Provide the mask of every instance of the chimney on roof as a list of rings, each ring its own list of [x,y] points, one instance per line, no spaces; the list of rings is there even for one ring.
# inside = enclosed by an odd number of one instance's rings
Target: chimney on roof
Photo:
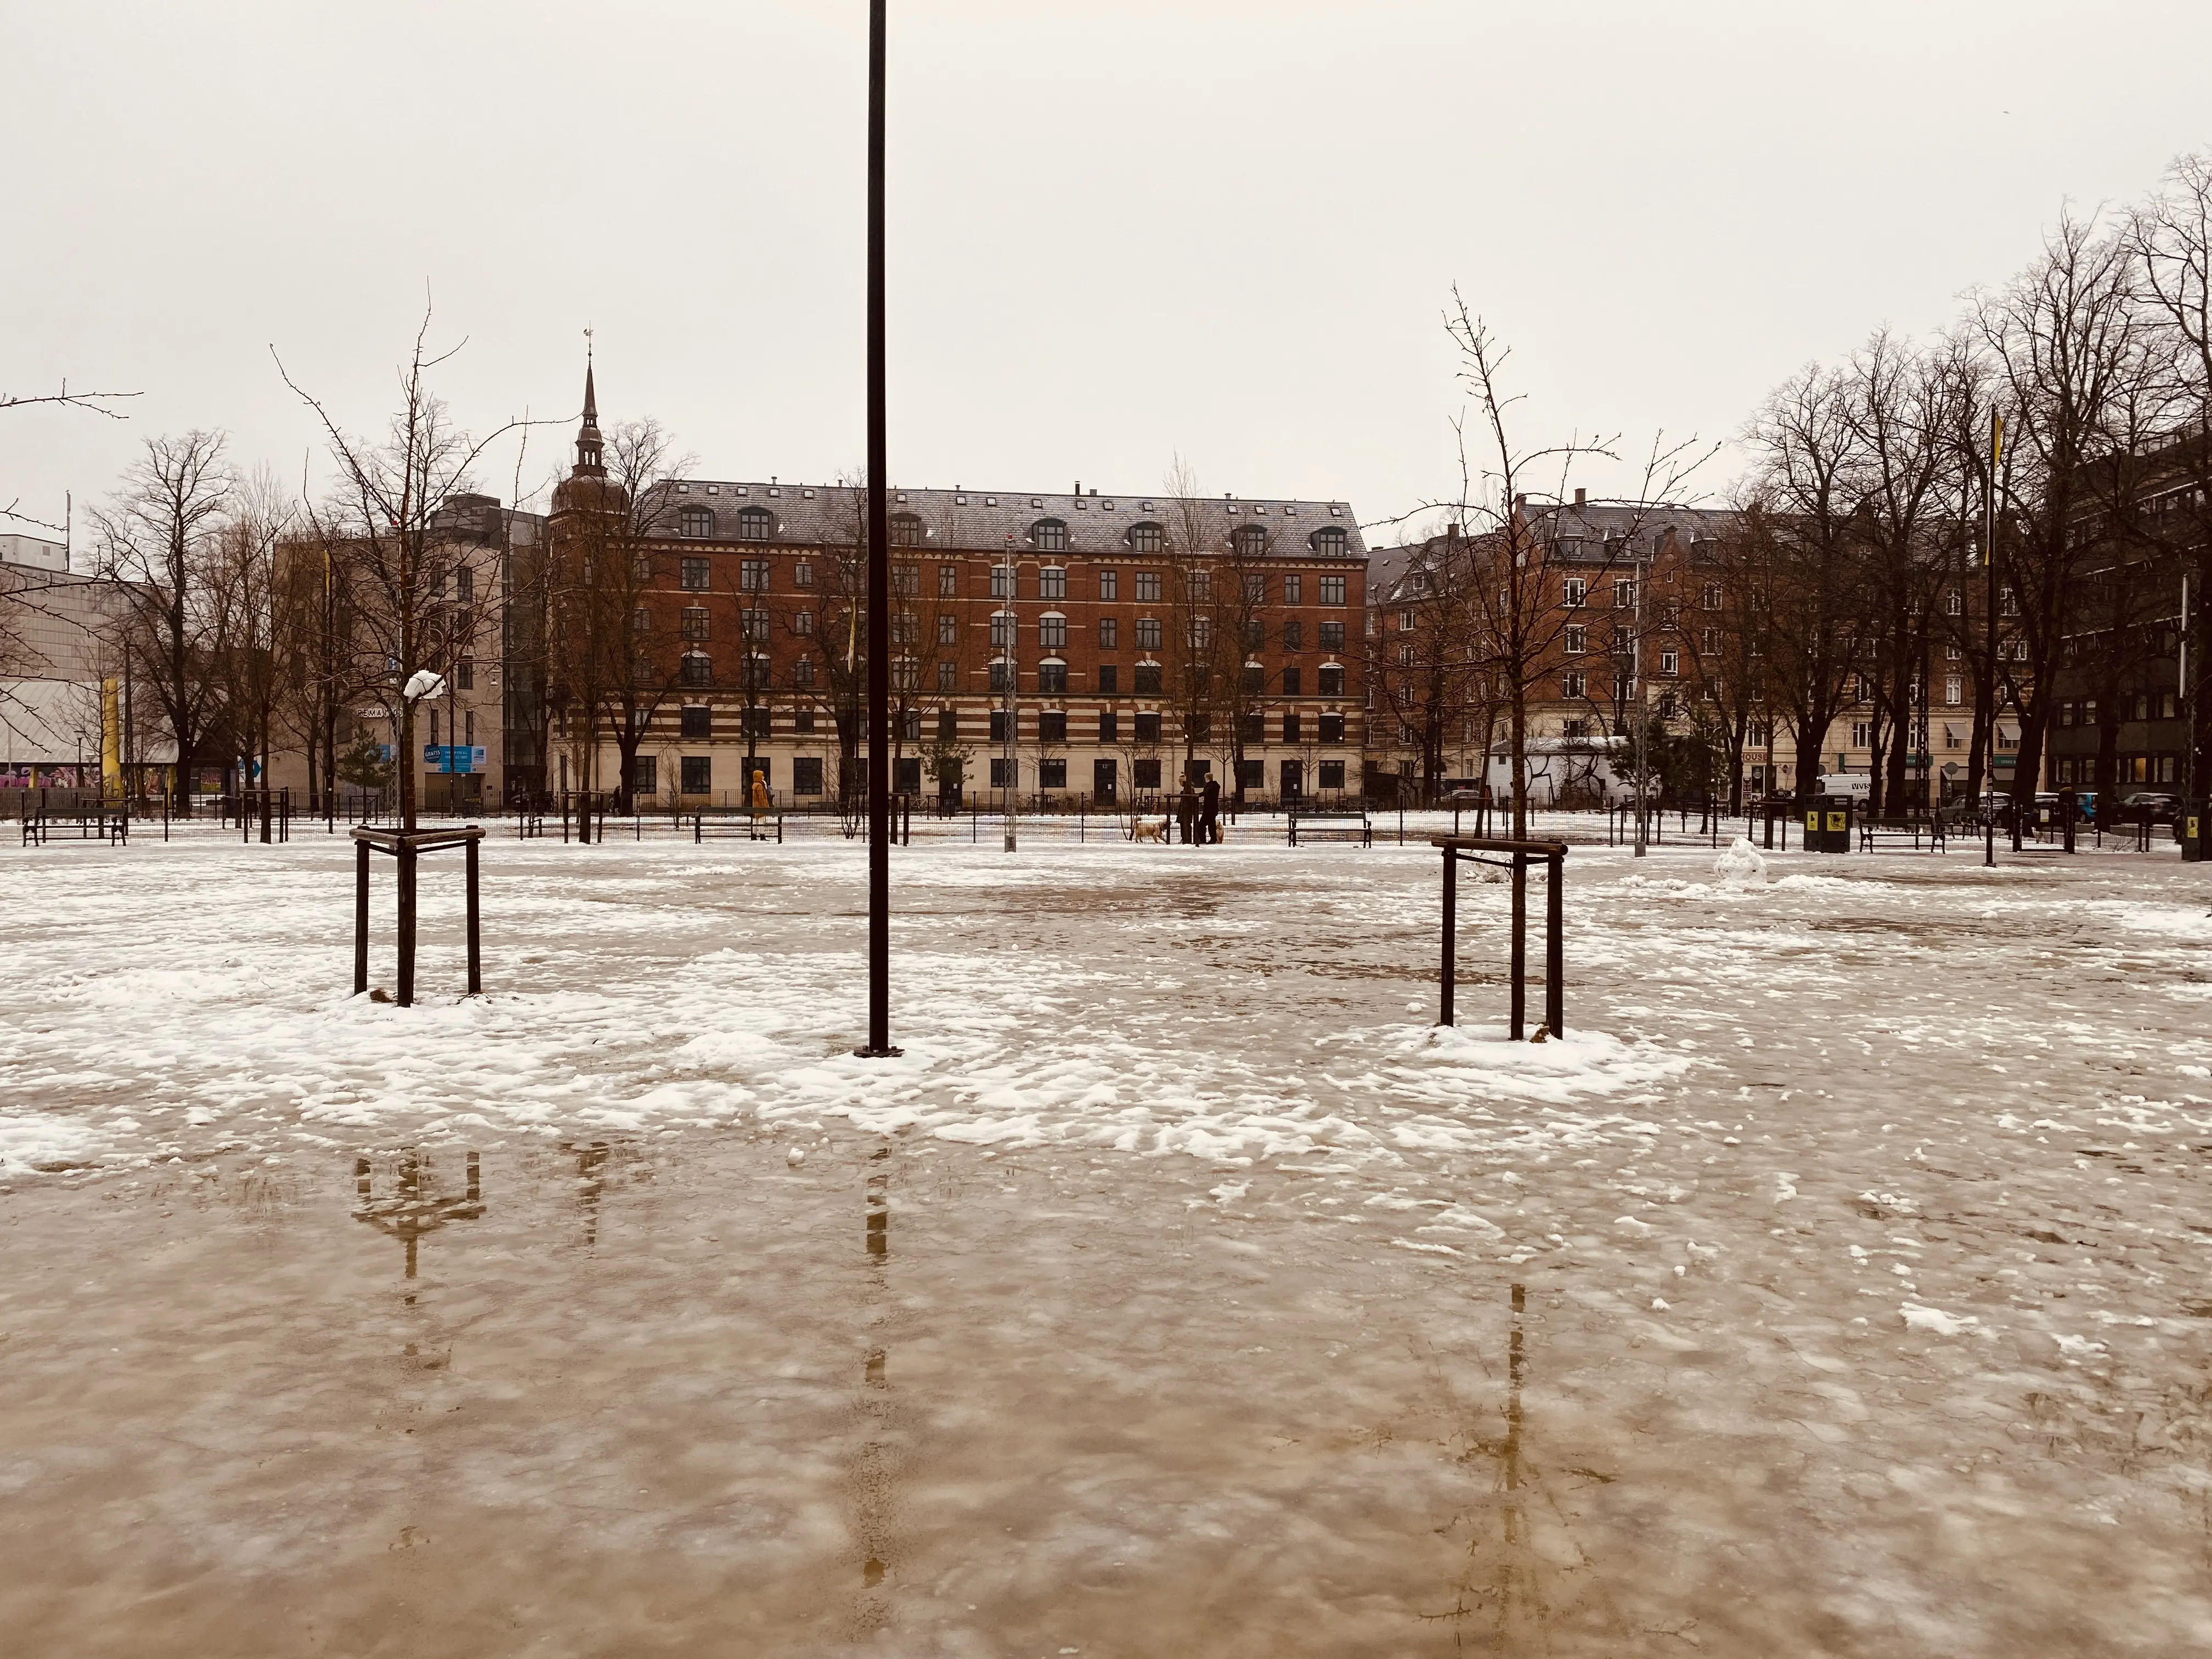
[[[1575,506],[1578,508],[1582,508],[1586,505],[1587,498],[1586,489],[1583,488],[1577,488],[1575,491]]]
[[[1074,495],[1079,497],[1082,495],[1083,489],[1079,477],[1074,483]]]
[[[1097,497],[1098,494],[1097,488],[1093,487],[1089,493],[1091,497]]]

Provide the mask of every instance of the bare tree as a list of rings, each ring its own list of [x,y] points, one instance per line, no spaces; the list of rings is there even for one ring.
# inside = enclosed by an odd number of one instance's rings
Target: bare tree
[[[1468,456],[1468,422],[1460,422],[1461,480],[1456,499],[1424,506],[1447,512],[1477,554],[1468,574],[1476,663],[1496,679],[1507,727],[1515,836],[1528,834],[1529,714],[1540,678],[1556,669],[1562,635],[1579,613],[1568,583],[1608,576],[1629,561],[1655,515],[1684,502],[1690,477],[1711,452],[1654,436],[1635,495],[1622,503],[1595,554],[1582,545],[1565,494],[1573,467],[1588,460],[1619,459],[1612,438],[1523,447],[1513,434],[1513,411],[1520,398],[1506,391],[1501,376],[1510,353],[1469,308],[1455,287],[1445,325],[1461,355],[1461,379],[1470,397],[1480,465]],[[1557,493],[1547,502],[1533,490],[1540,475],[1557,479]],[[1632,681],[1642,696],[1631,654]]]
[[[1997,553],[2010,614],[2000,624],[2012,647],[2009,676],[2021,701],[2021,728],[2013,789],[2016,814],[2031,806],[2054,699],[2054,684],[2080,581],[2105,533],[2091,468],[2130,449],[2142,437],[2150,416],[2142,397],[2158,343],[2141,295],[2142,272],[2128,237],[2069,215],[2051,234],[2039,259],[2005,288],[1978,296],[1973,322],[1991,360],[1998,394],[2008,410],[2009,453],[1998,485],[2002,534]]]
[[[196,429],[180,436],[149,439],[112,503],[93,513],[96,568],[119,601],[122,638],[140,684],[153,695],[175,747],[175,811],[186,813],[193,770],[225,714],[220,666],[229,647],[236,617],[219,535],[237,483],[224,455],[226,439],[221,433]]]
[[[234,739],[267,775],[280,703],[290,675],[286,656],[302,643],[289,601],[291,596],[280,561],[280,550],[294,528],[295,510],[288,492],[266,471],[259,471],[234,490],[231,509],[216,534],[215,576],[226,590],[224,606],[232,621],[213,665],[221,683],[223,704]]]
[[[471,473],[489,446],[523,422],[506,422],[483,440],[473,439],[453,424],[445,404],[431,390],[428,377],[460,348],[434,354],[427,346],[432,313],[427,305],[409,356],[398,371],[399,402],[380,439],[347,433],[319,400],[297,386],[278,358],[279,374],[321,422],[337,475],[330,498],[307,511],[307,528],[321,547],[345,561],[357,645],[368,659],[362,683],[374,684],[389,701],[397,739],[398,802],[402,828],[416,828],[419,806],[413,751],[417,704],[450,673],[455,653],[495,623],[499,602],[495,583],[475,584],[470,552],[447,532],[452,497],[472,492]]]
[[[656,714],[686,684],[687,663],[711,661],[688,606],[675,618],[658,611],[654,600],[665,584],[647,544],[691,459],[675,457],[670,435],[650,418],[617,423],[604,445],[604,477],[590,479],[590,501],[570,501],[553,528],[547,551],[549,677],[565,715],[582,787],[592,788],[599,745],[611,740],[617,756],[616,808],[627,812],[635,797],[637,756]],[[740,641],[740,669],[750,668],[752,643]]]

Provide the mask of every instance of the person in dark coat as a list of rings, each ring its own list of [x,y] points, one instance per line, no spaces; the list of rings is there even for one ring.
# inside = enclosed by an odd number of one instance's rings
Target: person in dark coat
[[[1197,800],[1189,776],[1187,773],[1182,779],[1176,807],[1176,822],[1181,842],[1188,845],[1194,839]]]
[[[1219,842],[1218,809],[1220,789],[1219,781],[1209,774],[1205,780],[1201,794],[1197,838],[1200,844],[1216,844]]]

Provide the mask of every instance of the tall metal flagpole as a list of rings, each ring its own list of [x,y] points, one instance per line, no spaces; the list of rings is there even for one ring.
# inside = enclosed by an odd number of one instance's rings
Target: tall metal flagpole
[[[867,582],[868,652],[867,785],[869,887],[868,1041],[859,1054],[869,1057],[896,1055],[889,1034],[889,739],[887,700],[889,672],[888,497],[885,371],[884,195],[886,0],[871,0],[870,15],[867,265],[867,463],[869,474]]]

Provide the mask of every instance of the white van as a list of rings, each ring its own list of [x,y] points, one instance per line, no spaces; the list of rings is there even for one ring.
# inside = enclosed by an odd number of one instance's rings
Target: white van
[[[1827,774],[1814,780],[1814,793],[1830,797],[1847,797],[1861,801],[1868,799],[1870,794],[1872,777],[1866,774]]]

